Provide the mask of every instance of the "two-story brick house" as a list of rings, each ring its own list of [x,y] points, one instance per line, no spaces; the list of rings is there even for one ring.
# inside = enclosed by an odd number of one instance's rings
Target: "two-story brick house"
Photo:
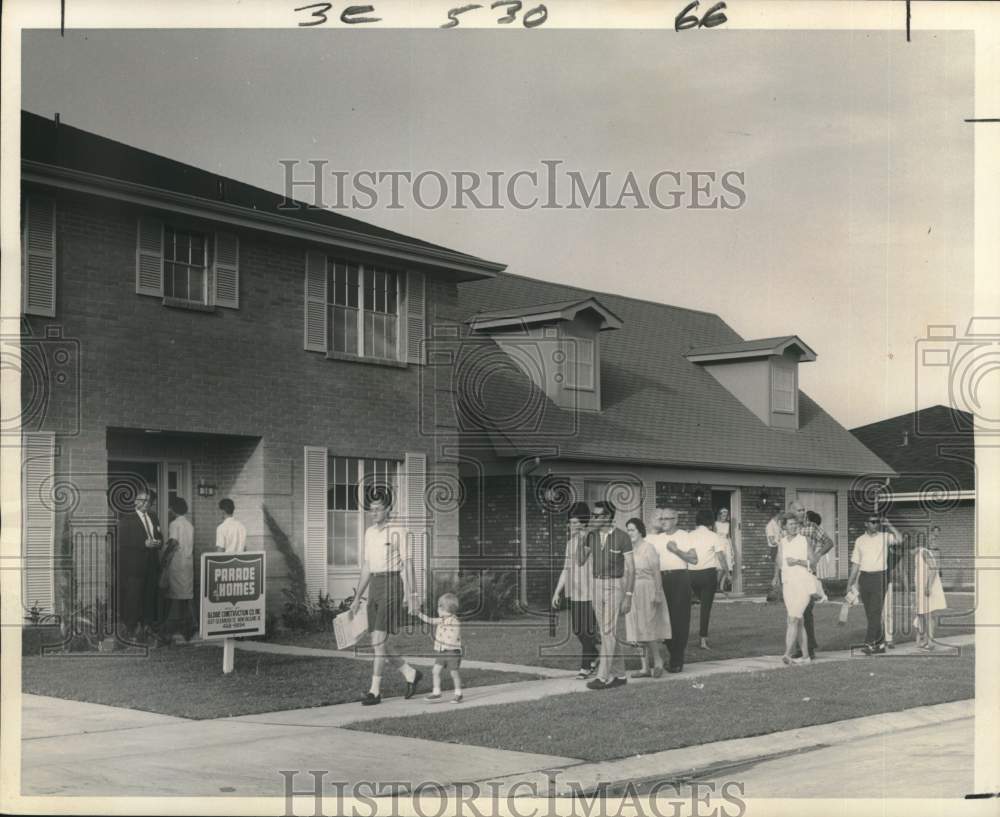
[[[310,595],[325,592],[342,599],[355,587],[365,523],[358,485],[392,484],[416,535],[418,581],[423,585],[427,571],[453,575],[458,565],[458,513],[439,509],[431,521],[423,504],[428,474],[457,476],[457,461],[439,457],[453,431],[420,424],[433,398],[419,388],[426,328],[455,308],[458,283],[493,277],[503,266],[394,233],[330,211],[287,206],[283,197],[28,113],[22,114],[22,385],[25,605],[51,609],[59,580],[52,556],[62,554],[91,589],[105,583],[115,517],[141,482],[157,491],[163,521],[171,495],[187,499],[196,537],[196,554],[213,547],[220,497],[231,497],[248,532],[248,549],[267,550],[271,609],[277,612],[288,564],[275,546],[286,539],[301,558]],[[433,526],[433,556],[425,545]]]

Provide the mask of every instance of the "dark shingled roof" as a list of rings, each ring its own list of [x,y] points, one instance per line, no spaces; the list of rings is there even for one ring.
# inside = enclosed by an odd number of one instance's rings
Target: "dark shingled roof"
[[[278,209],[285,198],[278,194],[134,147],[61,123],[57,127],[54,120],[21,110],[21,141],[22,159],[200,198],[245,208],[249,214],[256,212],[292,218],[309,224],[351,231],[359,236],[394,240],[410,245],[417,251],[421,248],[445,251],[468,263],[492,264],[482,259],[375,226],[335,211],[304,205],[294,209]]]
[[[891,480],[890,486],[894,492],[903,493],[923,492],[935,488],[950,490],[975,490],[975,478],[973,419],[971,414],[942,405],[938,405],[852,429],[852,434],[898,472],[899,476]]]
[[[458,313],[468,316],[481,309],[502,310],[534,304],[570,300],[594,295],[625,322],[621,330],[600,335],[602,412],[575,412],[557,408],[514,365],[491,365],[489,376],[458,378],[465,389],[465,419],[475,415],[499,454],[515,455],[557,445],[561,456],[575,459],[757,470],[855,475],[894,473],[803,392],[800,396],[800,430],[793,432],[770,428],[712,377],[706,369],[685,359],[691,347],[742,343],[741,338],[716,315],[503,273],[491,280],[459,285]],[[503,352],[485,353],[483,360],[502,361]],[[535,429],[522,420],[534,411],[538,418]],[[483,338],[477,344],[493,343]]]
[[[790,342],[805,345],[796,335],[749,340],[745,341],[693,348],[688,351],[688,356],[705,355],[717,355],[761,352],[763,354],[770,353]]]

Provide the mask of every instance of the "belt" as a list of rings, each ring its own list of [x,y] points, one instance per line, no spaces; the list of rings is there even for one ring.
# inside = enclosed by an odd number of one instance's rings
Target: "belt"
[[[674,568],[672,569],[667,569],[659,571],[662,573],[668,573],[689,572],[689,568]]]

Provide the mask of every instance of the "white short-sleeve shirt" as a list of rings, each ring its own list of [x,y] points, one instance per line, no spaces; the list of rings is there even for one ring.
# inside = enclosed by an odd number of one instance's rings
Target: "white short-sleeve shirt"
[[[686,549],[695,549],[698,557],[697,563],[688,565],[689,570],[701,570],[720,567],[719,558],[720,553],[726,554],[726,546],[719,534],[704,526],[700,526],[686,535]]]
[[[216,548],[228,553],[241,553],[245,551],[246,535],[246,530],[244,525],[233,517],[228,517],[217,527]]]
[[[886,557],[888,545],[895,543],[895,537],[886,531],[873,534],[863,534],[856,539],[854,548],[851,557],[851,563],[860,565],[860,570],[864,572],[880,572],[885,570],[887,564]]]
[[[406,529],[392,522],[380,528],[376,524],[369,527],[365,530],[364,547],[364,558],[371,572],[375,573],[392,572],[401,572],[405,561],[408,556]]]
[[[669,534],[663,532],[647,536],[647,541],[652,543],[659,557],[661,571],[681,569],[689,569],[689,564],[678,556],[666,549],[667,544],[671,541],[675,542],[678,548],[682,550],[690,549],[687,543],[688,532],[678,529]]]

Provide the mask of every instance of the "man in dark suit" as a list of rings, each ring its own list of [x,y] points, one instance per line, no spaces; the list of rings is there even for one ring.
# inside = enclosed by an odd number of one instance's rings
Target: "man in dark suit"
[[[157,620],[159,588],[159,552],[163,541],[157,516],[152,510],[155,494],[141,487],[136,494],[134,511],[120,514],[117,526],[117,565],[116,574],[118,613],[118,621],[126,638],[130,637],[143,641]]]

